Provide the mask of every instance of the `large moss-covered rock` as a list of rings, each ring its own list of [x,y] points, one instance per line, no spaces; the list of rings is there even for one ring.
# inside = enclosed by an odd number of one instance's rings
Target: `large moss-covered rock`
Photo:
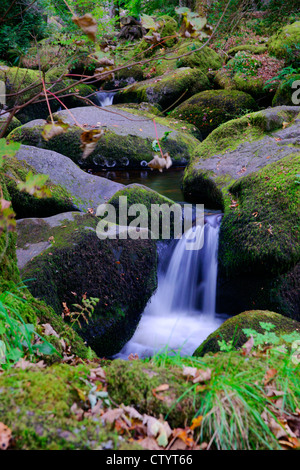
[[[18,222],[18,261],[23,279],[34,279],[28,286],[33,295],[43,300],[54,309],[59,317],[62,313],[62,303],[66,302],[71,312],[77,311],[72,305],[81,303],[84,296],[98,299],[93,315],[85,321],[83,316],[79,316],[80,327],[75,325],[77,332],[98,355],[107,357],[118,352],[133,334],[143,311],[156,286],[156,247],[154,241],[147,239],[117,238],[100,240],[97,236],[96,231],[99,220],[98,218],[80,213],[66,213],[46,219],[24,219]]]
[[[300,60],[300,54],[299,50],[300,44],[300,20],[293,23],[285,26],[281,29],[273,36],[270,39],[268,43],[268,49],[270,54],[275,56],[278,58],[286,60],[289,63],[299,66]]]
[[[54,311],[43,302],[33,297],[21,280],[19,269],[17,264],[16,247],[16,241],[17,237],[15,232],[7,232],[4,230],[0,237],[0,251],[1,255],[0,264],[0,290],[2,306],[11,313],[14,312],[18,319],[21,318],[23,322],[28,323],[34,326],[36,331],[43,336],[42,324],[50,324],[72,353],[81,358],[91,358],[95,356],[85,345],[80,336],[68,325],[64,323],[61,317],[55,315]],[[1,186],[3,197],[8,201],[10,198],[3,176],[3,170],[1,170],[0,177]],[[58,352],[62,352],[62,344],[58,342],[56,337],[51,336],[47,338],[50,343],[53,343]]]
[[[270,106],[274,95],[274,91],[272,87],[265,88],[267,81],[278,75],[279,71],[284,67],[284,61],[263,53],[261,54],[255,54],[252,52],[240,51],[222,67],[218,70],[214,77],[214,80],[217,86],[229,90],[239,90],[249,94],[259,101],[261,106]]]
[[[237,46],[236,46],[232,48],[227,51],[228,56],[230,57],[234,56],[237,52],[243,51],[249,52],[252,54],[262,54],[266,52],[267,50],[267,45],[265,44],[256,45],[254,44],[245,44]]]
[[[128,208],[136,204],[140,204],[144,206],[145,213],[129,216],[121,223],[129,225],[136,219],[138,215],[141,215],[140,223],[139,227],[151,230],[155,228],[152,224],[159,224],[157,238],[165,238],[169,239],[174,237],[174,229],[175,213],[178,218],[178,223],[182,224],[181,218],[182,214],[181,206],[177,204],[172,200],[163,196],[147,187],[139,184],[131,184],[115,193],[108,203],[114,206],[116,210],[117,217],[119,217],[120,209],[121,208],[120,197],[126,197],[126,204]],[[159,206],[161,210],[160,214],[152,218],[152,208],[157,206]],[[174,212],[170,210],[173,206]]]
[[[7,128],[3,137],[5,137],[16,128],[20,126],[21,126],[21,122],[15,117],[13,117]],[[1,133],[6,124],[7,120],[9,116],[7,113],[2,113],[4,114],[0,114],[0,131]]]
[[[92,209],[95,213],[98,206],[108,200],[117,191],[123,188],[123,185],[102,177],[94,175],[82,170],[69,158],[63,155],[53,151],[22,145],[16,155],[18,162],[18,167],[22,169],[23,175],[26,171],[26,167],[30,166],[32,171],[48,175],[51,181],[50,185],[54,186],[54,190],[50,199],[35,200],[33,206],[39,205],[41,209],[37,212],[22,210],[24,217],[46,217],[61,212],[65,212],[71,210],[78,210],[86,212]],[[62,205],[64,193],[67,193],[67,204]],[[56,196],[60,187],[60,205],[58,205]],[[18,192],[18,197],[29,198],[26,194]],[[45,210],[49,200],[51,207]]]
[[[299,122],[297,118],[300,108],[295,106],[284,106],[268,109],[246,115],[241,118],[230,121],[221,125],[216,129],[201,143],[196,147],[194,154],[184,174],[183,183],[183,190],[186,200],[197,203],[203,203],[208,207],[223,208],[222,200],[223,198],[222,189],[234,181],[288,155],[299,152],[298,147]]]
[[[160,105],[164,109],[171,107],[179,100],[182,100],[210,87],[209,81],[206,76],[200,71],[191,69],[190,67],[185,67],[162,75],[159,79],[155,78],[133,84],[120,92],[116,98],[116,103],[144,102],[148,102],[152,104]]]
[[[300,336],[300,323],[294,320],[285,317],[279,314],[269,311],[253,310],[241,313],[227,320],[201,344],[193,354],[195,356],[201,357],[208,353],[216,353],[220,351],[220,343],[224,342],[232,346],[233,349],[240,349],[246,342],[249,338],[243,330],[246,329],[251,329],[263,335],[267,332],[263,327],[266,322],[274,326],[271,330],[279,340],[283,335],[297,332]]]
[[[6,82],[7,104],[10,108],[17,104],[22,105],[26,103],[38,94],[43,91],[43,86],[40,78],[40,74],[39,70],[34,70],[16,67],[12,67],[5,70],[0,70],[0,80]],[[55,68],[46,73],[45,78],[45,83],[48,88],[51,84],[51,92],[56,93],[70,86],[70,88],[64,92],[61,100],[67,107],[84,106],[87,104],[77,96],[87,97],[96,91],[93,87],[84,83],[78,84],[77,81],[63,78],[66,69]],[[49,114],[49,110],[46,101],[43,101],[30,103],[29,105],[19,111],[16,116],[23,124],[37,118],[46,119]],[[50,98],[50,104],[52,112],[57,111],[61,105],[56,99]],[[22,92],[16,96],[12,95]]]
[[[213,130],[221,124],[230,120],[234,119],[240,115],[250,111],[254,111],[258,108],[254,99],[249,94],[238,91],[218,90],[208,90],[199,93],[191,97],[173,110],[170,117],[186,120],[197,127],[204,138]]]
[[[83,405],[82,396],[87,396],[91,389],[88,383],[91,367],[97,368],[98,364],[71,366],[63,364],[44,369],[34,368],[24,370],[15,368],[13,375],[10,370],[0,376],[0,412],[2,422],[12,430],[12,437],[11,448],[15,450],[101,450],[107,448],[121,451],[125,439],[118,439],[118,434],[102,424],[101,420],[84,417],[79,424],[78,417],[73,410],[75,403],[79,407]],[[81,399],[78,394],[81,392]],[[22,386],[26,382],[26,387]]]
[[[65,212],[77,209],[72,201],[71,196],[65,188],[48,179],[45,184],[46,188],[50,191],[51,195],[41,198],[35,197],[26,192],[19,190],[17,186],[19,182],[25,182],[27,174],[31,172],[33,176],[39,173],[30,165],[23,161],[20,162],[15,156],[5,160],[3,168],[3,177],[10,196],[14,211],[16,214],[17,218],[30,217],[48,217],[58,213]]]
[[[55,119],[61,119],[72,126],[65,133],[46,141],[42,137],[42,127],[38,126],[30,128],[21,127],[13,131],[9,136],[10,140],[19,141],[26,145],[42,148],[60,153],[70,158],[76,163],[83,167],[88,168],[94,167],[99,168],[103,167],[112,168],[138,168],[145,166],[153,157],[152,143],[156,138],[156,133],[153,121],[154,116],[150,117],[142,112],[135,116],[130,112],[111,107],[109,112],[101,108],[90,107],[75,108],[70,111],[78,124],[85,125],[85,129],[94,129],[100,121],[106,131],[97,144],[94,151],[83,161],[82,157],[83,151],[81,145],[80,135],[82,134],[82,129],[76,126],[74,120],[67,111],[56,112]],[[178,130],[178,126],[172,124],[172,120],[166,119],[157,121],[156,127],[159,140],[167,133],[171,133],[162,145],[163,152],[169,152],[174,164],[187,163],[194,148],[200,142],[189,132],[188,128]]]
[[[297,90],[300,83],[300,74],[294,74],[285,78],[279,85],[277,89],[274,97],[272,101],[272,106],[278,106],[285,105],[290,106],[299,104],[299,100]],[[298,82],[298,87],[293,89],[293,82]]]
[[[220,231],[219,246],[219,294],[220,302],[219,307],[223,311],[235,312],[251,308],[268,309],[273,310],[297,320],[300,320],[299,303],[299,288],[300,282],[298,265],[300,256],[299,231],[299,216],[300,198],[298,177],[300,166],[300,153],[290,155],[264,167],[260,170],[238,180],[228,188],[228,198]]]
[[[198,51],[196,49],[200,48],[204,45],[198,40],[184,40],[179,43],[178,48],[174,47],[174,60],[176,56],[176,67],[184,67],[199,68],[205,75],[208,71],[217,70],[222,66],[222,59],[213,49],[209,47],[205,47]]]

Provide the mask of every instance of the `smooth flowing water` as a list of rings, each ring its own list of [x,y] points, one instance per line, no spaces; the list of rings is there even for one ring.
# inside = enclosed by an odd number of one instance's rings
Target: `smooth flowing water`
[[[219,230],[221,218],[220,214],[205,216],[205,227],[197,227],[187,232],[186,237],[174,241],[165,249],[160,262],[158,276],[158,289],[146,307],[134,336],[116,357],[126,359],[131,353],[143,357],[151,356],[156,352],[165,349],[172,351],[180,351],[180,355],[191,355],[206,337],[220,326],[225,318],[215,313],[217,274],[217,261]],[[198,231],[197,240],[204,239],[204,246],[200,249],[187,250],[186,246],[192,230]]]
[[[99,105],[99,106],[104,107],[112,105],[113,103],[114,98],[115,94],[114,92],[99,92],[97,93],[96,94],[96,98]]]

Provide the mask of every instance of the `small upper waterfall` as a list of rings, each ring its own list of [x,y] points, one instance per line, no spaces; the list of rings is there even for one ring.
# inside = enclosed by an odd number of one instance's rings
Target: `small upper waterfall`
[[[112,105],[113,103],[115,93],[113,92],[106,92],[100,91],[96,93],[96,98],[99,105],[99,106],[104,107]]]
[[[164,256],[160,263],[158,274],[158,288],[146,307],[135,334],[116,357],[126,359],[130,353],[137,354],[141,357],[150,356],[162,349],[166,348],[171,351],[180,350],[182,355],[191,355],[200,344],[209,334],[220,326],[224,319],[216,315],[215,311],[216,299],[217,271],[218,263],[217,259],[219,231],[221,216],[218,214],[205,217],[205,227],[197,227],[188,231],[186,235],[179,240],[174,240],[166,251]],[[193,230],[198,231],[197,240],[201,241],[201,237],[205,237],[203,248],[191,250],[185,249]]]

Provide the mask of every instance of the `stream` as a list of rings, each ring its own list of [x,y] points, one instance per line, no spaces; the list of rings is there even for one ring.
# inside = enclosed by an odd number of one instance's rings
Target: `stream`
[[[229,317],[225,314],[217,314],[215,310],[218,266],[218,248],[219,232],[222,216],[219,212],[205,210],[205,223],[203,227],[199,226],[192,228],[180,240],[173,240],[169,243],[163,242],[157,242],[159,255],[158,274],[158,288],[147,304],[135,333],[115,358],[127,359],[130,354],[137,354],[140,358],[149,357],[161,351],[167,352],[171,354],[179,353],[183,356],[192,355],[202,342]],[[179,204],[185,201],[181,189],[181,182],[184,171],[183,167],[173,167],[165,173],[161,173],[147,169],[136,171],[113,171],[107,170],[96,174],[125,185],[136,183],[144,185]],[[186,249],[192,229],[196,231],[199,243],[204,240],[203,247],[195,250]],[[114,93],[100,93],[96,95],[100,106],[104,107],[113,104]]]

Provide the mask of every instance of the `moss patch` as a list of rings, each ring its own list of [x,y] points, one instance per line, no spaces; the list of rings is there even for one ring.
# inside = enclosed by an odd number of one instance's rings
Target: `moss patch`
[[[118,96],[118,102],[133,102],[137,103],[142,102],[147,102],[160,105],[164,110],[174,105],[176,101],[185,99],[203,90],[210,88],[209,81],[206,76],[201,70],[193,69],[189,67],[185,67],[166,74],[161,76],[159,80],[155,79],[150,79],[143,82],[136,83],[124,89]]]
[[[237,207],[233,209],[227,207],[221,228],[220,262],[223,267],[227,272],[233,273],[254,271],[278,274],[287,271],[296,264],[300,257],[299,244],[299,186],[296,181],[300,166],[300,155],[291,155],[235,182],[228,190],[238,201]]]
[[[14,210],[18,218],[31,217],[48,217],[60,213],[74,210],[74,205],[72,204],[71,197],[67,191],[59,185],[53,184],[50,179],[46,182],[46,186],[51,192],[51,197],[43,198],[37,198],[25,192],[18,190],[17,186],[17,182],[26,180],[26,176],[30,170],[34,176],[37,172],[29,165],[24,162],[20,162],[15,158],[9,158],[5,163],[3,170],[5,183],[9,192],[13,207]]]
[[[86,364],[75,367],[70,367],[66,365],[51,366],[45,370],[16,370],[12,373],[1,374],[0,381],[0,412],[2,421],[13,430],[13,448],[25,450],[98,450],[104,448],[108,444],[111,449],[120,449],[122,441],[118,437],[117,433],[111,431],[103,426],[100,419],[94,420],[85,418],[79,423],[75,413],[70,410],[73,404],[83,405],[78,393],[87,396],[90,389],[84,382],[88,378],[89,368]]]
[[[268,43],[268,49],[270,54],[275,56],[278,58],[288,60],[289,62],[299,66],[299,59],[300,37],[299,28],[300,30],[300,20],[284,27],[271,37]]]
[[[198,93],[173,110],[170,116],[174,118],[181,118],[196,126],[201,132],[203,136],[207,135],[213,130],[221,124],[227,121],[234,119],[247,112],[256,110],[257,106],[253,98],[249,95],[245,93],[237,91],[219,90],[209,90]]]
[[[100,167],[113,167],[140,168],[143,161],[149,162],[153,158],[152,143],[154,139],[144,138],[134,135],[119,135],[111,131],[107,131],[97,144],[96,148],[89,157],[83,161],[80,136],[83,131],[76,126],[72,127],[65,133],[46,141],[42,137],[42,127],[38,126],[31,128],[21,127],[16,129],[9,135],[9,139],[28,145],[55,151],[68,157],[83,168]],[[186,162],[189,158],[195,145],[198,141],[184,130],[173,139],[172,133],[163,146],[164,152],[169,152],[174,162]]]
[[[252,329],[260,333],[264,334],[265,330],[261,327],[260,322],[266,323],[270,323],[276,327],[272,331],[279,337],[284,334],[292,333],[296,331],[300,334],[300,323],[273,312],[267,311],[254,310],[250,311],[244,312],[227,320],[201,344],[194,353],[193,356],[201,357],[208,353],[215,353],[221,350],[218,342],[223,340],[227,343],[232,341],[235,348],[238,349],[242,347],[246,342],[248,338],[242,330],[245,329]]]

